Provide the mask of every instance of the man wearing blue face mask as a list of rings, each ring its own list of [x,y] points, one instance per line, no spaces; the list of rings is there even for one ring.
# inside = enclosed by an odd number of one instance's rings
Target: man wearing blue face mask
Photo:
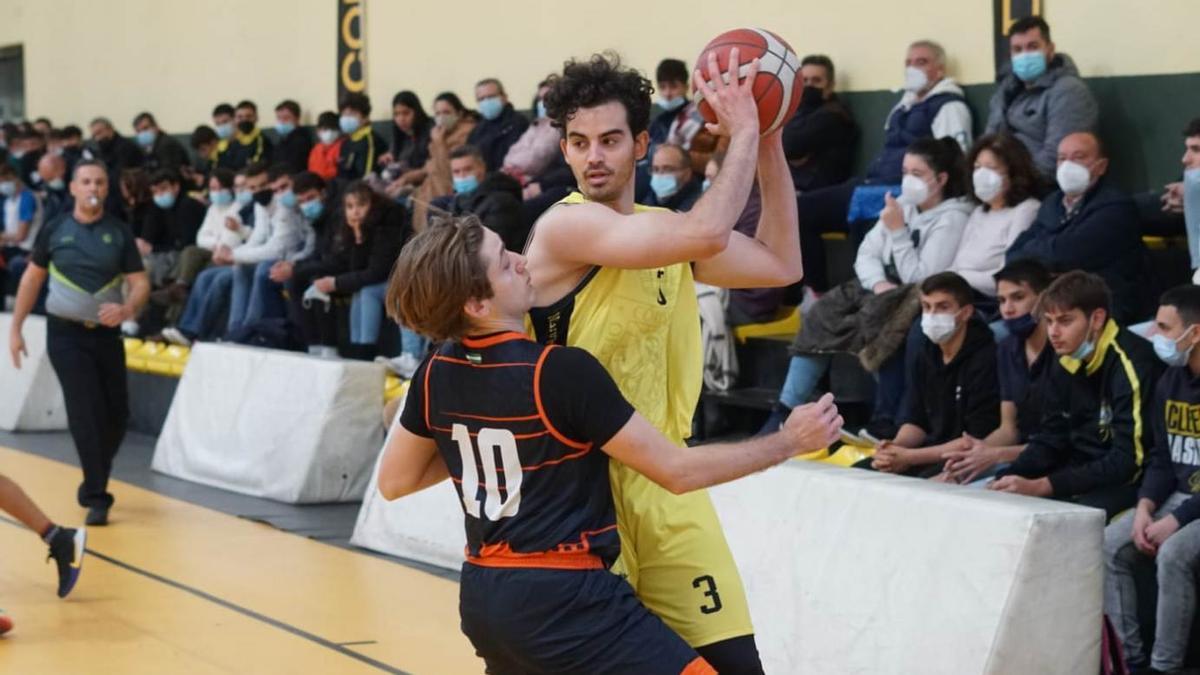
[[[652,159],[650,184],[652,192],[646,202],[647,206],[657,206],[677,211],[689,211],[703,193],[703,181],[697,177],[693,171],[689,152],[680,146],[672,144],[659,145],[655,151]]]
[[[275,149],[275,160],[288,166],[293,173],[298,173],[307,169],[308,158],[312,147],[312,138],[309,132],[300,126],[300,108],[298,103],[292,100],[284,100],[275,107],[276,122],[274,127],[277,137]]]
[[[1042,295],[1041,308],[1049,339],[1059,361],[1051,370],[1045,392],[1044,415],[1023,451],[1001,477],[989,484],[989,489],[1031,496],[1059,499],[1103,509],[1109,518],[1135,505],[1139,479],[1153,442],[1150,407],[1160,368],[1148,341],[1120,327],[1110,317],[1111,295],[1102,278],[1079,270],[1061,275]]]
[[[339,129],[344,137],[338,159],[338,179],[343,185],[351,181],[363,179],[378,168],[381,156],[386,150],[386,145],[380,136],[374,132],[370,122],[371,104],[369,97],[360,93],[350,93],[345,95],[339,103]]]
[[[1049,181],[1055,177],[1057,146],[1067,134],[1083,131],[1095,132],[1098,127],[1098,106],[1092,94],[1080,77],[1074,62],[1067,54],[1057,53],[1050,36],[1050,27],[1041,17],[1033,16],[1016,21],[1009,32],[1011,67],[1001,74],[990,104],[986,133],[1006,132],[1016,137],[1027,147],[1043,177]]]
[[[152,114],[148,112],[142,112],[135,117],[133,121],[136,142],[144,154],[143,167],[150,172],[160,169],[171,169],[177,171],[189,164],[189,156],[183,145],[167,134],[162,132]]]
[[[141,236],[136,241],[150,276],[152,288],[164,287],[166,281],[172,278],[172,271],[182,250],[196,241],[197,234],[205,216],[205,206],[182,191],[182,178],[175,169],[160,169],[151,176],[150,185],[155,206],[149,211],[141,230]]]
[[[1157,384],[1152,406],[1155,441],[1150,454],[1136,509],[1113,522],[1104,532],[1104,556],[1108,571],[1105,587],[1105,610],[1120,637],[1128,663],[1136,673],[1181,673],[1184,666],[1196,607],[1197,573],[1200,569],[1200,497],[1200,414],[1200,349],[1200,288],[1190,284],[1169,290],[1161,297],[1152,338],[1157,356],[1169,367]],[[1157,618],[1152,652],[1147,655],[1138,615],[1138,589],[1134,570],[1141,564],[1153,561],[1157,569]]]
[[[523,216],[520,182],[499,170],[490,172],[486,168],[481,150],[469,144],[455,149],[450,155],[450,165],[455,194],[451,197],[438,198],[434,202],[435,206],[455,216],[475,215],[490,229],[496,232],[504,242],[507,250],[523,251],[530,229]]]
[[[529,125],[529,121],[515,110],[509,101],[503,85],[496,78],[486,78],[475,85],[475,95],[478,111],[482,118],[469,135],[467,142],[480,150],[485,161],[487,171],[498,171],[503,165],[504,159],[510,148],[518,141]]]
[[[48,153],[39,160],[37,168],[38,173],[41,178],[39,195],[41,199],[43,212],[43,222],[49,222],[61,214],[73,211],[74,206],[73,199],[69,193],[67,185],[68,167],[64,156]]]

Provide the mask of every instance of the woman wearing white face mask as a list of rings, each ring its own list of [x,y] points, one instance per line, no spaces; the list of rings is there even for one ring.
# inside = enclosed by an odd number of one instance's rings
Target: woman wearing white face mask
[[[910,145],[903,159],[904,180],[900,198],[888,195],[878,223],[869,231],[859,249],[855,264],[856,278],[831,290],[813,306],[791,348],[793,356],[780,398],[781,408],[774,413],[769,425],[787,409],[806,402],[829,365],[831,352],[855,352],[868,370],[875,371],[903,345],[911,325],[919,311],[913,287],[930,275],[946,270],[954,256],[972,205],[964,196],[966,187],[961,148],[953,139],[922,138]]]
[[[994,276],[1004,265],[1006,252],[1020,234],[1029,228],[1036,216],[1040,203],[1035,194],[1038,177],[1032,158],[1024,145],[1013,137],[1003,133],[982,137],[972,149],[968,159],[973,171],[968,193],[979,203],[968,219],[960,243],[949,270],[957,273],[969,282],[980,300],[994,310],[996,290]]]
[[[466,108],[455,93],[445,92],[436,97],[433,104],[434,126],[430,133],[429,158],[424,167],[425,179],[412,195],[412,226],[415,231],[421,231],[427,223],[428,213],[427,206],[436,197],[454,194],[450,163],[450,153],[466,143],[479,118],[477,113]]]

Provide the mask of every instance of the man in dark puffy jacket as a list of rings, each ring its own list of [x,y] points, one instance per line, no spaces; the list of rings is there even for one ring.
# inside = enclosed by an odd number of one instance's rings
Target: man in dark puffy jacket
[[[529,126],[529,121],[514,109],[508,99],[503,86],[497,79],[489,78],[480,81],[475,88],[477,107],[482,119],[474,128],[468,138],[468,143],[478,148],[484,160],[488,171],[498,171],[503,165],[503,161],[510,147],[515,144]]]
[[[440,198],[433,203],[436,207],[455,216],[473,214],[480,218],[484,225],[501,236],[507,249],[518,252],[523,251],[529,230],[523,217],[520,183],[501,171],[488,172],[480,149],[468,144],[455,149],[451,154],[451,170],[455,192],[453,196]]]
[[[1041,17],[1034,16],[1018,20],[1009,31],[1011,65],[999,75],[997,88],[990,100],[986,133],[1006,132],[1016,137],[1027,147],[1042,175],[1052,181],[1055,172],[1058,144],[1070,133],[1083,131],[1094,132],[1098,129],[1098,106],[1091,92],[1082,80],[1072,59],[1065,54],[1057,53],[1050,37],[1050,27]]]
[[[1097,274],[1104,279],[1113,295],[1112,315],[1120,322],[1132,322],[1143,318],[1146,300],[1143,296],[1143,252],[1136,206],[1131,198],[1113,185],[1106,176],[1109,161],[1100,140],[1092,133],[1076,133],[1065,137],[1059,146],[1057,180],[1059,188],[1044,198],[1034,223],[1016,239],[1006,256],[1008,262],[1026,258],[1037,258],[1055,271],[1079,269]]]
[[[801,70],[804,86],[800,107],[783,129],[783,144],[797,191],[804,192],[841,183],[850,178],[859,131],[856,123],[846,107],[834,92],[835,71],[833,62],[825,55],[808,55],[801,61]]]
[[[163,169],[179,171],[190,163],[189,155],[181,143],[162,131],[153,115],[148,112],[142,112],[135,117],[133,121],[136,142],[144,154],[142,165],[146,170],[151,172]]]

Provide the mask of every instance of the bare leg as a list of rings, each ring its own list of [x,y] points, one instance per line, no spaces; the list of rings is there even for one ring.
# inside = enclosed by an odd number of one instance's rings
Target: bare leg
[[[44,535],[52,527],[52,523],[48,518],[18,485],[6,476],[0,473],[0,510],[6,511],[40,536]]]

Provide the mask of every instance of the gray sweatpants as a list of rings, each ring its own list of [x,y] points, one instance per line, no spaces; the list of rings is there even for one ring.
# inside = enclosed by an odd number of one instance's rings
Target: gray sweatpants
[[[1156,615],[1156,632],[1150,665],[1157,670],[1171,671],[1183,668],[1196,605],[1196,576],[1200,568],[1200,520],[1190,523],[1176,532],[1160,547],[1156,559],[1158,591]],[[1125,647],[1125,653],[1131,665],[1145,665],[1145,650],[1138,621],[1136,587],[1133,572],[1135,565],[1146,558],[1132,543],[1132,526],[1135,513],[1131,509],[1106,527],[1104,535],[1104,552],[1107,570],[1105,589],[1105,609]],[[1193,495],[1176,492],[1161,506],[1155,515],[1156,519],[1166,516]]]

